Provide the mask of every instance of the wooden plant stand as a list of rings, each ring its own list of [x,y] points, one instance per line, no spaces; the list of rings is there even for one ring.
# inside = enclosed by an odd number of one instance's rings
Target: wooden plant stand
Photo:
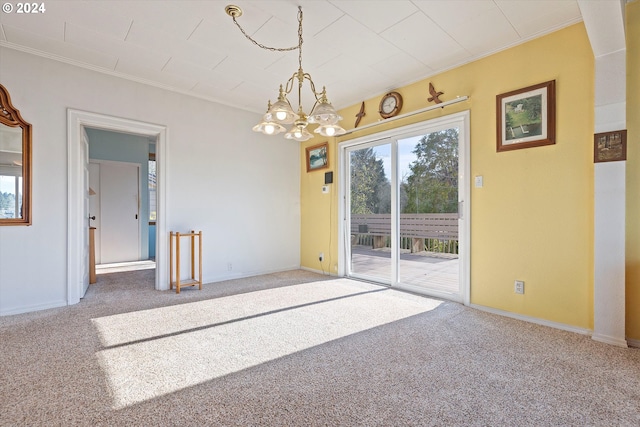
[[[174,284],[176,287],[176,293],[180,293],[181,286],[194,286],[198,285],[200,290],[202,289],[202,232],[195,233],[192,229],[191,233],[170,232],[170,288],[172,291]],[[191,279],[181,280],[180,271],[180,238],[185,237],[190,238],[191,250],[190,249],[191,258],[190,262],[191,272]],[[195,269],[196,238],[198,241],[198,275],[196,280]],[[174,279],[174,260],[175,262],[175,282]]]

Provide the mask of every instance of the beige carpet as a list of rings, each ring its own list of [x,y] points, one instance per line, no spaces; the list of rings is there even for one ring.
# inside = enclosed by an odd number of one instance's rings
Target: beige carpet
[[[582,336],[481,312],[457,304],[429,299],[369,284],[295,271],[204,285],[202,292],[189,287],[180,293],[153,291],[153,269],[100,275],[79,305],[21,315],[0,317],[0,426],[257,426],[349,426],[441,426],[445,425],[514,426],[576,425],[640,426],[640,350],[610,347]]]

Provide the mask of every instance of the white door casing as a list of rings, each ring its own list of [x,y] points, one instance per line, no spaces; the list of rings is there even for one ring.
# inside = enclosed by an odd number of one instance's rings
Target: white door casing
[[[67,114],[68,181],[67,260],[67,305],[78,303],[82,295],[85,264],[81,261],[85,250],[82,237],[88,222],[84,215],[84,194],[89,192],[83,177],[88,155],[82,142],[82,132],[85,127],[90,127],[107,130],[126,132],[153,137],[156,141],[157,205],[156,236],[167,236],[168,205],[166,200],[167,166],[166,154],[168,144],[166,127],[158,125],[78,110],[68,109]],[[164,290],[169,288],[168,249],[168,239],[157,238],[155,289]]]
[[[89,153],[88,142],[88,137],[85,130],[82,128],[82,144],[84,152],[83,177],[82,180],[86,189],[83,193],[82,200],[83,207],[84,225],[82,229],[81,238],[83,251],[82,262],[82,287],[80,293],[80,298],[82,298],[88,289],[89,283],[89,228],[90,224],[89,217],[89,206],[90,202],[89,187],[88,151]]]

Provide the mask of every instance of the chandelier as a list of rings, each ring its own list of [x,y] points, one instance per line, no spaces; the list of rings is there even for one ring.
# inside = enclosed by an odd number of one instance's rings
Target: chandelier
[[[236,5],[227,5],[225,10],[245,37],[257,46],[265,50],[281,52],[298,50],[298,69],[287,81],[285,85],[280,85],[278,100],[272,105],[269,100],[266,114],[260,123],[253,127],[253,131],[260,132],[269,135],[274,135],[286,131],[285,125],[292,125],[289,131],[285,133],[284,138],[299,141],[305,141],[313,137],[307,128],[309,124],[318,124],[314,132],[326,137],[340,135],[347,132],[337,124],[342,118],[327,99],[325,86],[320,92],[316,91],[315,85],[310,74],[304,72],[302,68],[302,47],[303,41],[302,32],[303,11],[298,5],[298,45],[287,48],[277,48],[269,47],[259,43],[249,36],[235,19],[242,15],[242,10]],[[307,115],[303,110],[301,98],[304,81],[308,81],[315,100],[311,113]],[[297,84],[298,96],[298,108],[296,112],[287,98]]]

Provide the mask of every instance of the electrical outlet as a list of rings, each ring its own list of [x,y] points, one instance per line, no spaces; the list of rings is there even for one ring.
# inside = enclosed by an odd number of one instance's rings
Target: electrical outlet
[[[515,283],[515,290],[514,288],[515,293],[520,294],[524,294],[524,281],[522,281],[516,280]]]
[[[228,271],[232,271],[232,263],[227,263],[227,267]]]
[[[318,257],[320,262],[322,262],[324,260],[324,256],[323,252],[321,252],[319,253],[319,257]]]

